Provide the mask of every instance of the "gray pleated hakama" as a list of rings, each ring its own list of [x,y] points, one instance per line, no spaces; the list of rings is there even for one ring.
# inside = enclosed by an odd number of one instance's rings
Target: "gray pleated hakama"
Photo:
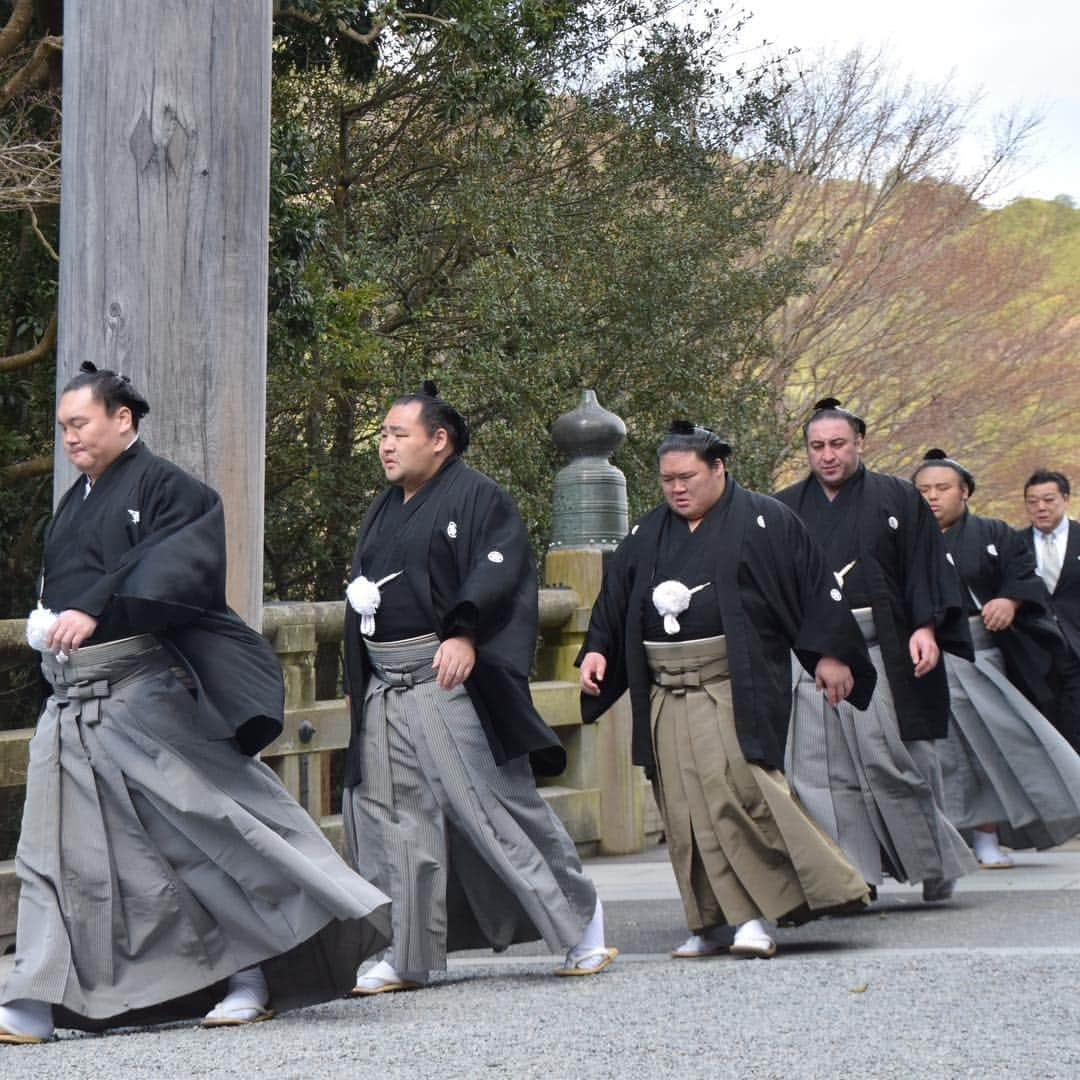
[[[347,848],[360,873],[390,895],[393,901],[393,940],[390,961],[398,972],[426,972],[445,969],[447,951],[488,946],[500,950],[516,942],[543,939],[553,952],[574,947],[594,914],[597,898],[594,886],[584,874],[574,843],[536,788],[527,756],[497,766],[478,716],[463,685],[449,692],[437,687],[431,663],[439,643],[433,634],[401,642],[385,643],[364,641],[374,668],[365,695],[363,737],[363,780],[345,791],[343,810]]]
[[[946,657],[952,712],[948,738],[939,744],[945,787],[945,811],[959,829],[997,823],[999,839],[1009,847],[1045,849],[1061,843],[1080,832],[1080,757],[1045,717],[1007,679],[1001,654],[979,616],[969,619],[976,654],[974,662],[951,656]]]
[[[939,879],[952,880],[977,868],[965,842],[945,815],[942,775],[934,740],[903,741],[870,609],[855,610],[879,678],[873,699],[866,711],[859,712],[846,702],[831,707],[809,674],[794,660],[792,717],[786,750],[786,769],[790,786],[809,814],[838,844],[869,884],[880,884],[885,872],[902,881],[916,882]]]
[[[654,683],[651,695],[651,725],[656,764],[655,786],[671,859],[690,929],[697,933],[709,927],[763,918],[797,923],[835,911],[861,909],[869,894],[865,884],[836,845],[814,824],[793,799],[781,772],[745,761],[736,733],[724,637],[684,642],[645,642],[645,648]]]
[[[347,867],[307,813],[289,796],[268,766],[243,754],[231,739],[209,736],[201,729],[195,699],[178,679],[172,654],[150,635],[83,648],[62,664],[46,653],[42,667],[54,689],[31,740],[27,798],[15,864],[21,884],[15,966],[4,987],[2,1001],[25,998],[58,1004],[57,1025],[99,1027],[105,1019],[123,1023],[200,1015],[222,995],[221,980],[245,967],[262,963],[275,1009],[331,999],[352,987],[356,964],[385,945],[390,933],[389,899]]]

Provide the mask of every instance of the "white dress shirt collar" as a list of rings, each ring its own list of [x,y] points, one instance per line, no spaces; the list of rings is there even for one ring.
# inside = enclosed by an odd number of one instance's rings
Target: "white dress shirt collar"
[[[1039,537],[1045,541],[1050,537],[1054,538],[1055,542],[1059,541],[1066,537],[1068,533],[1070,519],[1066,514],[1054,529],[1049,533],[1043,533],[1035,527],[1034,531]]]

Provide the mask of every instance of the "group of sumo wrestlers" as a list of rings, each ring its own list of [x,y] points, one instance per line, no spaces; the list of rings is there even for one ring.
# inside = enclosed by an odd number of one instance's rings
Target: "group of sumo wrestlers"
[[[506,491],[464,463],[469,427],[430,383],[393,401],[382,425],[378,451],[387,482],[361,521],[347,589],[344,686],[352,722],[342,805],[348,866],[256,755],[283,730],[283,681],[274,651],[226,605],[224,515],[218,494],[145,447],[137,430],[150,405],[124,376],[86,364],[61,392],[57,414],[64,450],[81,475],[60,502],[46,533],[38,605],[27,625],[51,691],[33,737],[16,868],[21,885],[15,963],[0,996],[0,1042],[42,1043],[58,1026],[91,1029],[200,1016],[205,1027],[249,1025],[306,1002],[423,988],[452,950],[541,940],[564,958],[555,975],[590,977],[612,965],[601,903],[563,826],[537,791],[534,776],[561,773],[566,753],[530,701],[528,678],[537,632],[537,584],[525,526]],[[945,900],[968,870],[1011,865],[1001,846],[1048,848],[1080,829],[1080,529],[1067,519],[1068,482],[1060,473],[1036,472],[1024,492],[1033,527],[1023,534],[967,510],[976,479],[941,451],[929,451],[910,483],[863,467],[864,422],[831,399],[818,404],[804,428],[811,474],[772,498],[743,489],[726,469],[732,447],[710,429],[676,420],[657,448],[663,502],[636,522],[610,559],[579,658],[584,720],[595,721],[626,692],[632,709],[632,756],[652,780],[690,934],[672,956],[774,955],[771,927],[864,909],[884,876],[921,885],[924,901]]]

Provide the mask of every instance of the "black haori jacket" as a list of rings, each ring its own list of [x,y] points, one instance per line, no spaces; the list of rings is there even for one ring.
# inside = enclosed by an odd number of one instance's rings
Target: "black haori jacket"
[[[974,658],[960,581],[949,561],[939,527],[923,496],[908,481],[862,468],[848,483],[858,483],[857,501],[848,524],[850,539],[866,588],[902,738],[910,741],[943,738],[947,735],[950,702],[945,664],[941,663],[923,677],[915,678],[909,651],[909,636],[919,626],[933,624],[939,648],[969,660]],[[808,502],[820,482],[812,475],[775,495],[804,519]],[[829,566],[833,573],[843,567]]]
[[[1050,596],[1050,604],[1066,642],[1073,653],[1080,658],[1080,522],[1070,521],[1068,526],[1066,546],[1060,575],[1054,591]],[[1022,530],[1022,536],[1034,558],[1036,540],[1033,526]]]
[[[971,611],[978,611],[987,601],[1001,597],[1021,602],[1014,620],[1007,629],[991,633],[993,640],[1002,653],[1009,678],[1037,708],[1049,716],[1054,708],[1055,694],[1050,681],[1055,656],[1064,651],[1064,640],[1049,611],[1050,599],[1044,584],[1037,574],[1035,558],[1021,534],[1003,521],[978,515],[965,510],[964,514],[943,533],[947,547],[963,583]]]
[[[772,498],[747,491],[729,477],[720,543],[716,548],[711,580],[716,585],[695,602],[716,602],[726,639],[737,737],[745,759],[782,770],[791,706],[791,651],[811,674],[822,656],[832,656],[851,666],[856,685],[849,699],[857,709],[868,706],[877,680],[863,638],[817,547],[795,515]],[[651,775],[655,767],[650,731],[650,677],[643,641],[644,612],[655,584],[654,569],[662,528],[671,511],[664,504],[650,511],[633,526],[608,563],[578,662],[589,652],[600,652],[608,659],[600,696],[581,695],[583,721],[595,722],[628,688],[633,716],[633,760]]]
[[[491,480],[454,457],[428,483],[436,486],[410,520],[404,542],[406,575],[428,624],[441,639],[452,635],[463,622],[473,628],[478,660],[464,686],[477,712],[497,764],[529,754],[535,773],[556,776],[565,769],[566,755],[558,736],[542,719],[532,703],[528,680],[538,632],[538,601],[535,569],[525,526],[510,496]],[[360,633],[360,615],[347,604],[345,619],[345,692],[351,697],[352,731],[346,759],[345,786],[358,784],[363,776],[362,741],[364,696],[372,668]],[[393,490],[390,486],[375,498],[360,525],[350,580],[361,574],[360,553],[366,531],[376,520]],[[437,608],[433,593],[443,599]]]
[[[84,500],[85,479],[80,476],[62,498],[45,534],[42,587],[42,603],[53,610],[78,609],[98,619],[98,627],[86,646],[143,633],[155,634],[172,649],[195,681],[200,723],[211,738],[235,737],[245,753],[253,755],[273,741],[283,728],[284,694],[281,666],[269,643],[227,606],[225,599],[226,555],[224,509],[217,493],[174,464],[153,454],[139,439],[102,473]]]

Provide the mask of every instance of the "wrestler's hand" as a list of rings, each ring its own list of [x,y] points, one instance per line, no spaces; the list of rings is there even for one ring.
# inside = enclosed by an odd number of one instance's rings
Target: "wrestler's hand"
[[[914,677],[921,677],[931,671],[937,664],[940,658],[940,650],[936,641],[936,637],[932,626],[923,626],[914,631],[909,640],[909,653],[914,666]]]
[[[601,691],[601,685],[606,672],[606,657],[600,652],[589,652],[585,656],[580,667],[580,687],[583,692],[592,696],[598,696]]]
[[[472,641],[468,637],[457,636],[448,638],[441,643],[432,661],[432,666],[437,673],[436,681],[438,686],[445,690],[451,690],[462,684],[470,675],[475,664],[476,652]]]
[[[1020,606],[1020,602],[1010,598],[1000,597],[988,601],[982,608],[981,613],[986,629],[993,632],[1006,629],[1011,625]]]
[[[94,633],[98,624],[97,620],[84,612],[74,609],[68,609],[60,613],[50,630],[46,643],[49,650],[56,653],[61,651],[70,654],[77,650],[82,643]]]
[[[815,684],[818,690],[824,690],[829,704],[836,705],[848,697],[854,686],[854,677],[849,666],[836,658],[823,655],[815,667]]]

